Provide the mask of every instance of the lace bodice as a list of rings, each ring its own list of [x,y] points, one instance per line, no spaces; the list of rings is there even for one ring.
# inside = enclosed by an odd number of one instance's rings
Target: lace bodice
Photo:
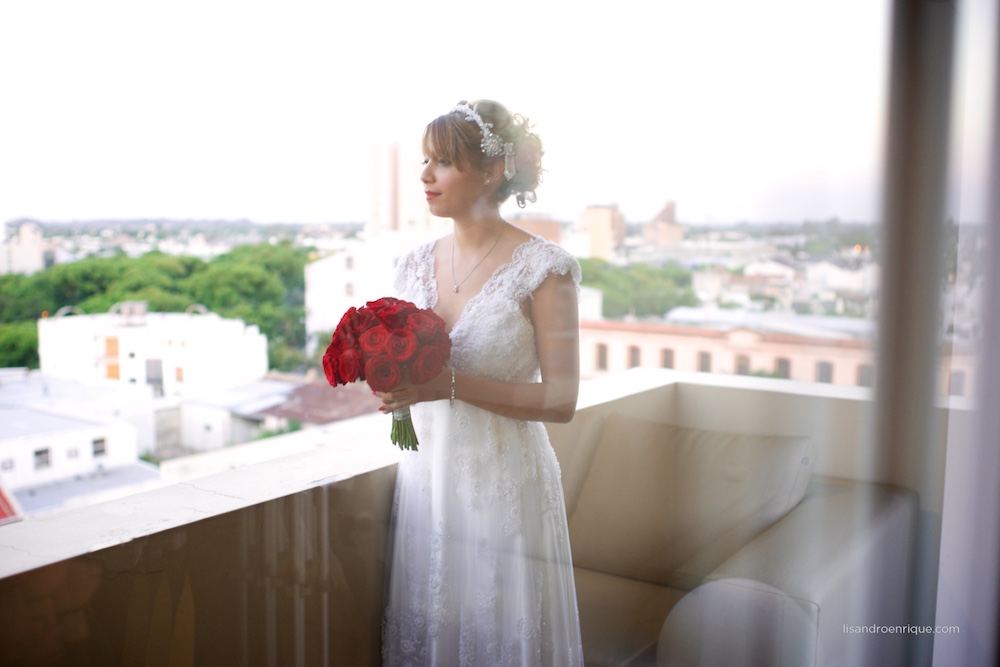
[[[575,283],[579,284],[582,275],[578,262],[561,247],[538,237],[533,237],[516,248],[510,262],[500,266],[487,281],[480,292],[469,300],[451,332],[452,345],[451,364],[457,371],[509,382],[529,382],[538,379],[539,366],[532,323],[525,317],[522,305],[550,274],[571,274]],[[397,269],[395,288],[398,294],[422,308],[434,308],[438,299],[437,284],[434,273],[433,243],[428,243],[413,250],[401,260]]]

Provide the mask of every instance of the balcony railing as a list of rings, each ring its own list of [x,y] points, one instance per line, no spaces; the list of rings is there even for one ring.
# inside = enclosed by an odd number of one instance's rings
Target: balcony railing
[[[383,582],[397,452],[387,441],[387,421],[377,414],[330,425],[324,447],[99,504],[0,527],[0,654],[5,664],[350,665],[379,665]],[[733,433],[809,436],[817,451],[813,474],[889,484],[915,490],[927,487],[904,462],[890,470],[871,468],[873,404],[867,389],[769,379],[640,369],[583,384],[576,421],[552,430],[554,442],[574,437],[573,424],[587,425],[588,416],[616,413],[636,418]],[[949,428],[962,427],[969,411],[954,404],[940,410],[938,441],[944,445]],[[942,498],[920,495],[920,521],[940,524]],[[274,445],[295,448],[295,438],[317,436],[299,432],[273,438]]]

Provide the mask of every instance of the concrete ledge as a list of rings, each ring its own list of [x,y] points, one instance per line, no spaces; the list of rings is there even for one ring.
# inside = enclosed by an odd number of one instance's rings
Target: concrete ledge
[[[393,465],[399,460],[399,452],[388,440],[389,423],[384,415],[376,414],[339,422],[326,428],[299,432],[269,439],[267,445],[271,449],[288,445],[289,455],[177,483],[99,504],[31,518],[0,528],[0,579],[201,520]]]

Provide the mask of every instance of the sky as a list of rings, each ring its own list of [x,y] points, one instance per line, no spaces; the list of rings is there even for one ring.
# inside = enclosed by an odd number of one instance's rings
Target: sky
[[[462,99],[493,98],[534,121],[547,151],[535,211],[573,221],[587,205],[616,204],[630,222],[650,221],[671,200],[681,221],[696,223],[823,220],[871,221],[878,216],[887,69],[888,0],[625,0],[591,5],[549,0],[333,2],[225,0],[115,1],[34,0],[2,3],[0,22],[0,222],[26,217],[44,221],[140,218],[221,219],[303,223],[365,221],[373,208],[373,160],[377,147],[395,141],[418,147],[423,125]]]

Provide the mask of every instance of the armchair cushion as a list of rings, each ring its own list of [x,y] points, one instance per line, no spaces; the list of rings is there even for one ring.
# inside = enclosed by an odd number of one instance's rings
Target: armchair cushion
[[[651,663],[655,660],[655,649],[663,621],[686,593],[680,590],[575,567],[575,579],[580,608],[580,620],[584,654],[587,667],[615,667],[632,664],[641,656]]]
[[[802,498],[812,470],[813,450],[808,438],[733,434],[687,428],[614,414],[607,419],[568,524],[576,567],[671,586],[687,587],[711,571],[747,541],[786,514]],[[711,557],[697,558],[707,550]]]

